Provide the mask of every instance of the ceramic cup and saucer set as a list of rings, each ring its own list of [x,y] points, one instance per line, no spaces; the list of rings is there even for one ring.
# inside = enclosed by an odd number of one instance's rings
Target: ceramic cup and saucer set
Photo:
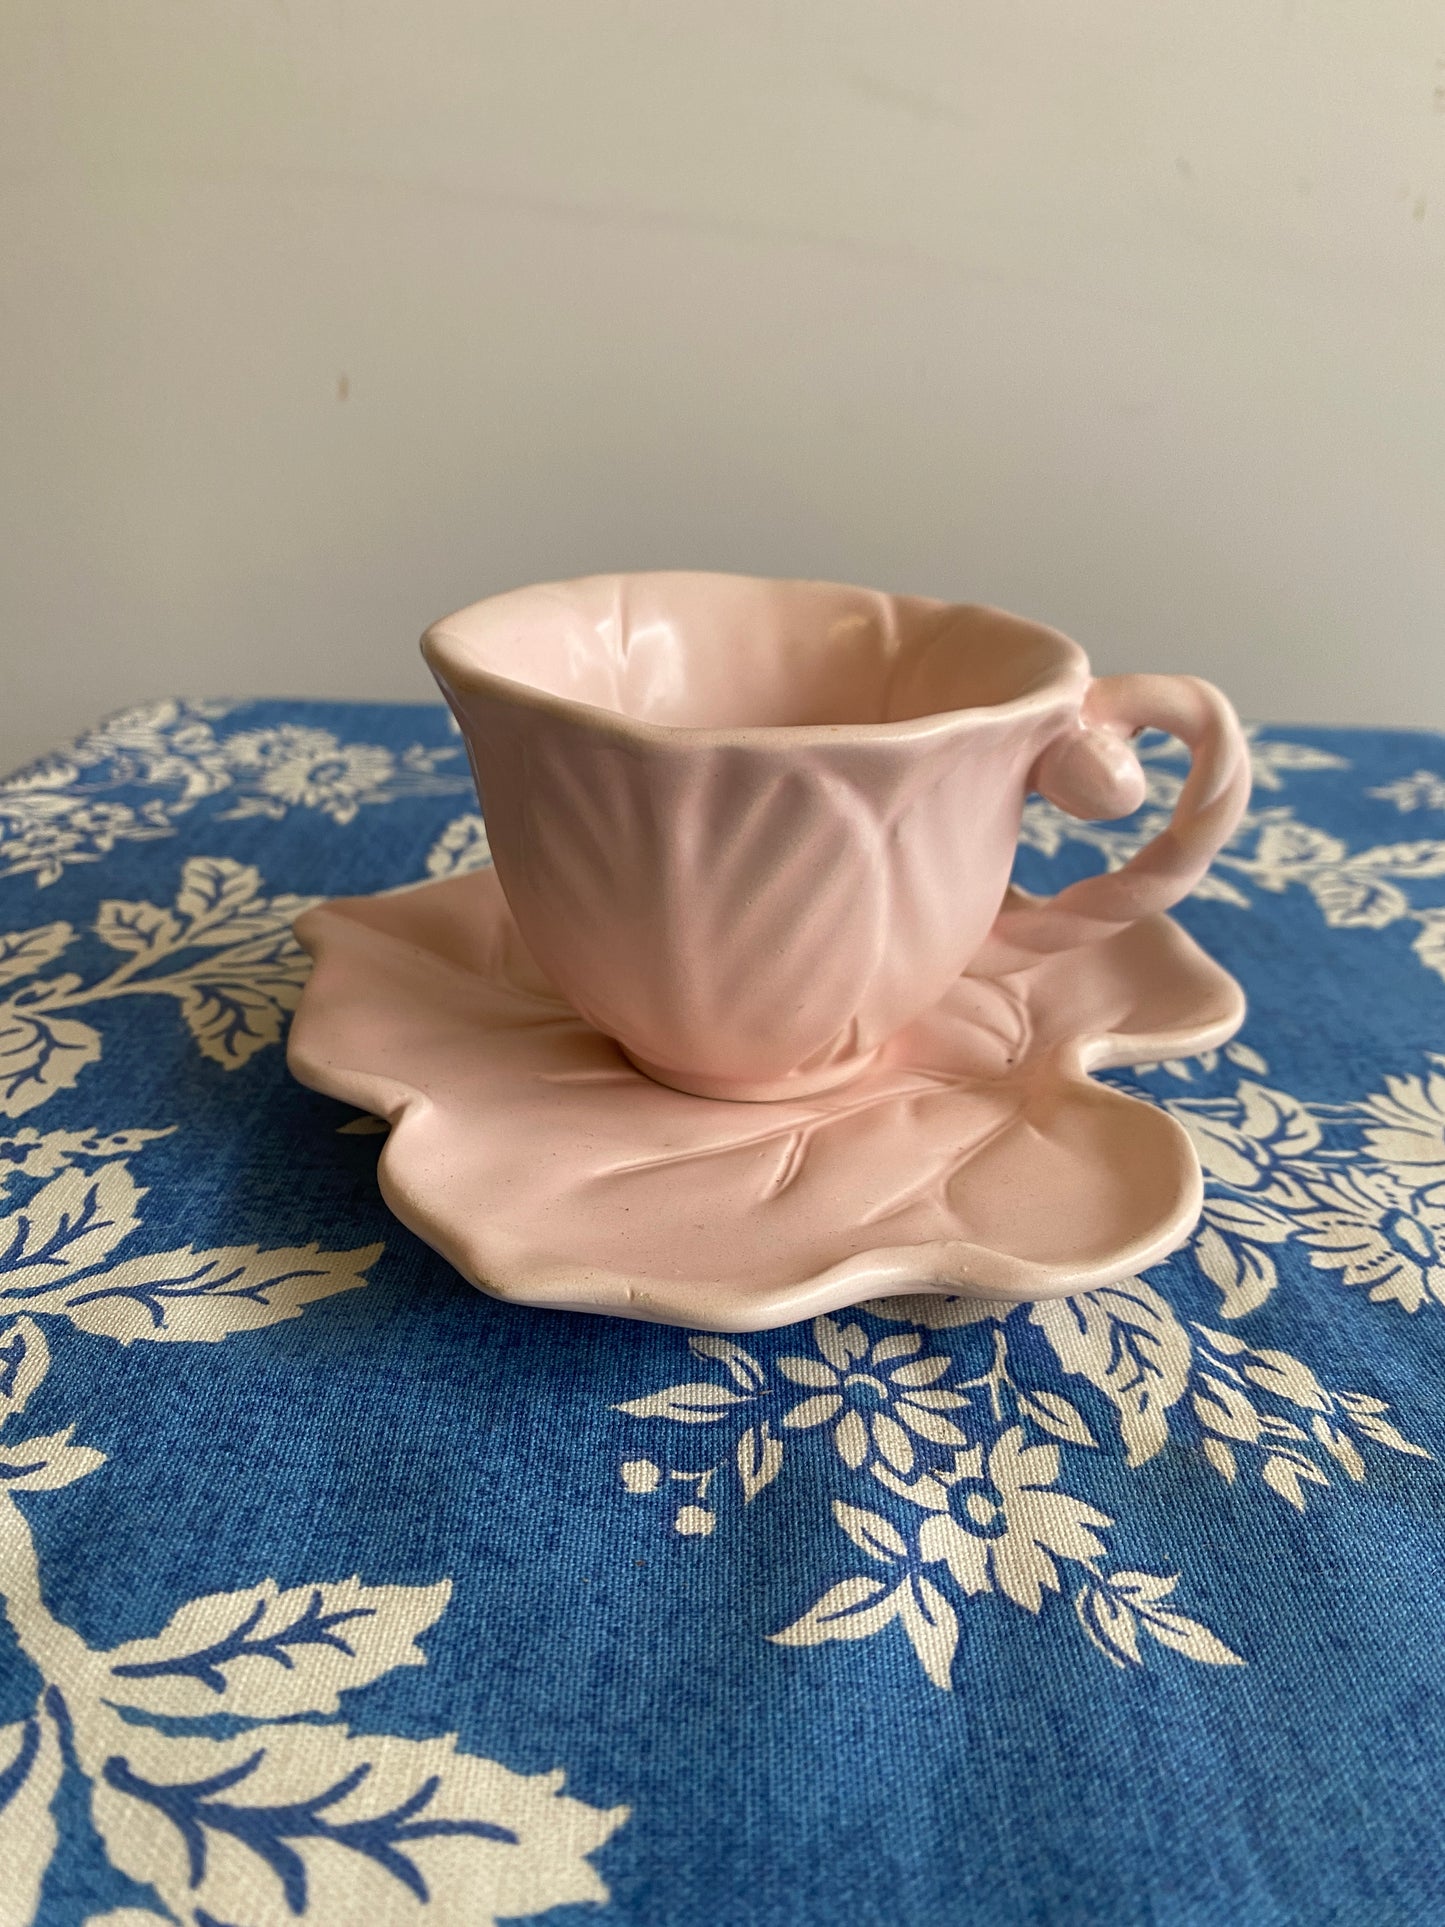
[[[379,1180],[392,1211],[481,1289],[508,1300],[736,1331],[774,1326],[867,1299],[923,1292],[1017,1301],[1083,1292],[1157,1262],[1188,1237],[1202,1206],[1201,1172],[1184,1130],[1163,1111],[1089,1076],[1094,1068],[1147,1064],[1222,1044],[1243,1021],[1241,990],[1165,913],[1192,889],[1245,810],[1248,750],[1232,708],[1207,682],[1165,674],[1092,678],[1083,650],[1060,633],[1002,612],[828,584],[665,572],[535,586],[475,604],[431,627],[422,648],[464,735],[495,860],[493,869],[312,909],[296,925],[315,966],[290,1035],[289,1062],[301,1081],[388,1120]],[[1129,742],[1146,725],[1182,738],[1193,759],[1170,823],[1124,867],[1037,899],[1009,885],[1023,808],[1032,791],[1078,817],[1115,818],[1140,806],[1146,784]]]

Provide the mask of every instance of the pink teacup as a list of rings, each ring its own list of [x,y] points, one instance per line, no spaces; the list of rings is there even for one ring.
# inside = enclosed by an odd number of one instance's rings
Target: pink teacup
[[[1102,937],[1187,895],[1238,822],[1250,792],[1248,750],[1230,703],[1208,683],[1174,674],[1092,678],[1083,650],[1059,632],[995,610],[833,585],[685,572],[599,577],[523,589],[472,605],[429,628],[422,647],[466,738],[500,884],[533,957],[576,1009],[654,1080],[706,1097],[760,1100],[818,1092],[854,1076],[890,1037],[933,1005],[986,950],[991,971]],[[1119,871],[1073,884],[1053,899],[1004,903],[1026,794],[1035,789],[1076,816],[1117,817],[1144,800],[1144,775],[1126,740],[1148,724],[1182,737],[1194,760],[1169,826]]]

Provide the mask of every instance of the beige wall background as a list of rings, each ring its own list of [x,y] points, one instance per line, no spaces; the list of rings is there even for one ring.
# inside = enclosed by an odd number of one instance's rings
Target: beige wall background
[[[1103,668],[1193,668],[1217,678],[1254,717],[1445,723],[1445,19],[1437,0],[1021,0],[569,0],[6,0],[0,11],[0,651],[0,765],[39,750],[111,707],[170,691],[427,697],[414,639],[427,619],[490,591],[545,576],[662,565],[824,576],[1009,605],[1076,633]]]

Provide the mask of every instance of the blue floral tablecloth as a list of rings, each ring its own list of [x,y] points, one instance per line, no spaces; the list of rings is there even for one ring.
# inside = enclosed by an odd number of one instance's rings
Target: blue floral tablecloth
[[[1439,1922],[1445,1902],[1445,737],[1409,732],[1256,731],[1252,811],[1183,920],[1244,982],[1252,1014],[1238,1041],[1208,1057],[1123,1075],[1190,1130],[1210,1179],[1203,1225],[1175,1261],[1076,1302],[1005,1311],[955,1300],[901,1300],[742,1341],[499,1305],[474,1292],[386,1213],[375,1188],[379,1125],[291,1082],[281,1044],[306,971],[289,922],[311,900],[464,871],[489,859],[458,739],[440,707],[166,702],[122,715],[0,787],[0,1631],[0,1923],[91,1926],[546,1922],[761,1927]],[[1020,878],[1044,888],[1127,855],[1176,795],[1184,763],[1162,739],[1146,748],[1151,800],[1139,820],[1090,827],[1030,805]]]

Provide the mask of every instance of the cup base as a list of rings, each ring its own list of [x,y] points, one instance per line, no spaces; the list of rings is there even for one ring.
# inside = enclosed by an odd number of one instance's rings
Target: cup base
[[[658,1066],[618,1045],[630,1063],[652,1081],[688,1095],[737,1102],[773,1102],[819,1094],[844,1084],[864,1071],[877,1055],[877,1049],[822,1066],[800,1070],[780,1079],[761,1081],[697,1075]]]

